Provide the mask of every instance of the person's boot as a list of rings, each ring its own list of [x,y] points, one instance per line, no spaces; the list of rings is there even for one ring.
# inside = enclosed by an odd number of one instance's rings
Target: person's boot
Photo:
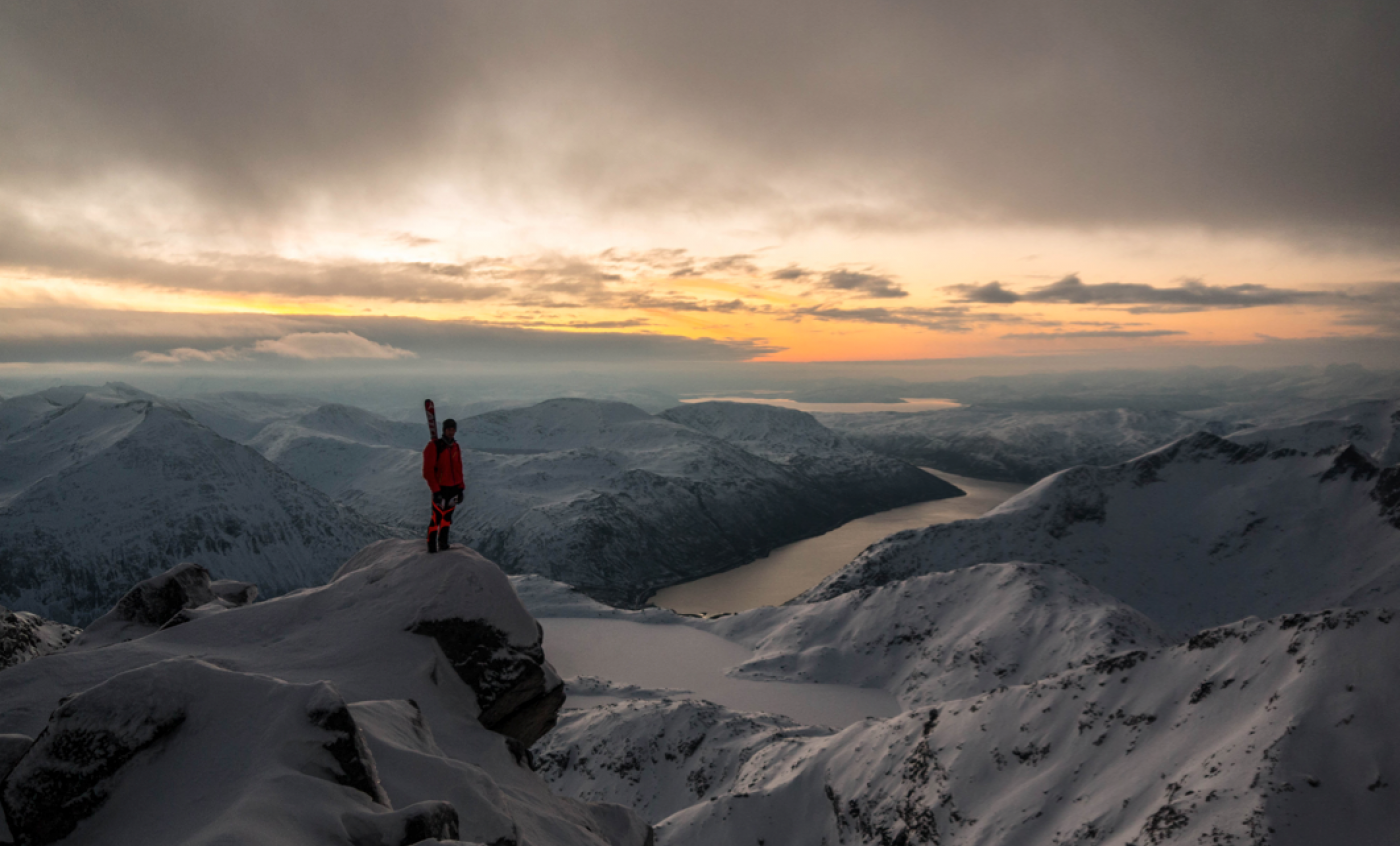
[[[438,532],[429,532],[427,539],[427,553],[434,553],[438,551]]]
[[[448,550],[450,546],[448,538],[449,528],[442,528],[438,534],[438,548],[441,550]]]

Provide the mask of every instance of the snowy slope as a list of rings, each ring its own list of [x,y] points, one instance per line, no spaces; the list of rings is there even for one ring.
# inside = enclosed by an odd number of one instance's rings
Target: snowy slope
[[[1261,616],[1340,605],[1380,605],[1400,595],[1400,563],[1395,554],[1400,537],[1400,469],[1382,469],[1352,449],[1313,455],[1244,446],[1201,432],[1132,461],[1108,468],[1076,467],[1047,478],[981,518],[899,533],[873,546],[799,599],[814,601],[923,574],[992,561],[1022,560],[1062,565],[1106,593],[1140,610],[1173,636],[1252,615]]]
[[[267,394],[237,391],[177,397],[176,402],[195,419],[224,437],[244,444],[271,423],[292,419],[311,412],[324,404],[312,398],[290,395]]]
[[[345,557],[386,532],[275,467],[249,448],[226,440],[165,401],[120,385],[86,391],[70,403],[33,417],[0,445],[0,603],[66,622],[85,622],[112,604],[128,585],[189,559],[238,579],[255,582],[272,594],[323,581]],[[23,397],[7,401],[2,407],[34,401]]]
[[[1105,465],[1119,463],[1199,430],[1224,435],[1235,426],[1185,416],[1174,412],[1121,409],[1065,412],[1009,411],[969,407],[910,413],[890,412],[818,415],[818,420],[868,448],[936,469],[975,478],[1032,483],[1055,471],[1080,464]]]
[[[395,447],[402,449],[421,450],[428,437],[427,425],[392,421],[364,410],[340,404],[326,404],[293,418],[275,421],[262,428],[246,442],[274,462],[299,441],[310,438],[322,438],[372,446]]]
[[[1230,435],[1230,440],[1246,445],[1267,444],[1269,449],[1293,449],[1310,453],[1350,444],[1384,467],[1400,463],[1400,400],[1367,400],[1303,416],[1297,420],[1243,430]]]
[[[822,602],[757,609],[704,622],[706,629],[754,649],[753,657],[732,671],[749,678],[831,682],[886,689],[895,694],[906,710],[945,700],[962,698],[1010,684],[1026,683],[1125,650],[1163,646],[1166,641],[1145,616],[1098,591],[1067,570],[1049,565],[999,562],[913,578],[870,590],[844,594]]]
[[[599,800],[631,802],[654,823],[662,846],[697,846],[716,843],[989,844],[1004,846],[1195,843],[1301,846],[1337,842],[1384,845],[1400,827],[1394,774],[1400,770],[1400,747],[1393,742],[1391,706],[1400,684],[1394,613],[1386,611],[1345,610],[1239,623],[1205,632],[1169,649],[1133,651],[1042,680],[850,727],[838,734],[730,712],[691,701],[636,701],[566,714],[542,751],[545,771],[558,787]]]
[[[330,584],[164,627],[140,638],[99,648],[76,648],[7,669],[0,677],[6,707],[0,710],[0,736],[21,735],[22,755],[0,789],[10,828],[30,841],[66,844],[184,843],[413,844],[427,838],[538,846],[643,846],[646,826],[622,808],[587,805],[554,796],[530,768],[526,748],[552,720],[561,700],[559,682],[541,649],[539,630],[495,565],[463,549],[429,557],[412,542],[390,541],[372,545],[346,564]]]

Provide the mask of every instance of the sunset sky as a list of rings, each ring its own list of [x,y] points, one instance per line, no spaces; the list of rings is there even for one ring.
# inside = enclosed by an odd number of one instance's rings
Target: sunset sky
[[[1400,366],[1400,5],[1383,2],[858,2],[351,0],[148,3],[49,0],[0,6],[0,366],[13,373],[61,362],[102,362],[152,370],[283,359],[421,360],[458,354],[599,359],[854,361],[1062,355],[1194,351],[1197,361],[1287,348],[1310,359]]]

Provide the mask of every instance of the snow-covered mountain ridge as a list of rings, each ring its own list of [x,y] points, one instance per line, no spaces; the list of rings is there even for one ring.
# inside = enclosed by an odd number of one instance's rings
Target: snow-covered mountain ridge
[[[1120,463],[1200,430],[1223,436],[1239,426],[1160,410],[1113,409],[1088,411],[1014,411],[967,407],[918,412],[823,413],[816,416],[821,423],[846,435],[864,447],[947,472],[983,479],[1032,483],[1056,471],[1078,465],[1108,465]]]
[[[129,585],[184,560],[194,560],[239,579],[256,582],[272,594],[324,581],[341,561],[386,532],[277,468],[251,449],[223,438],[195,421],[180,408],[126,386],[114,384],[100,389],[60,390],[0,402],[8,434],[0,447],[0,603],[66,622],[85,622],[111,605]]]
[[[759,716],[734,714],[701,702],[659,699],[566,712],[540,753],[554,785],[589,799],[630,803],[657,825],[658,842],[670,846],[728,843],[997,844],[1220,843],[1284,846],[1335,842],[1387,844],[1400,821],[1391,793],[1400,755],[1390,736],[1389,704],[1400,685],[1393,611],[1347,609],[1242,622],[1205,631],[1172,648],[1132,651],[1040,680],[852,726],[843,731],[812,730]]]
[[[999,562],[921,576],[812,603],[763,608],[706,621],[706,629],[754,648],[754,657],[730,671],[736,675],[766,679],[834,682],[890,690],[908,710],[945,700],[958,699],[1007,685],[1026,683],[1124,651],[1165,646],[1166,640],[1146,616],[1098,591],[1067,570],[1051,565]]]
[[[812,602],[918,575],[993,561],[1022,560],[1062,565],[1104,592],[1145,613],[1170,634],[1177,635],[1251,615],[1266,616],[1340,605],[1376,605],[1394,601],[1400,591],[1400,563],[1394,554],[1400,539],[1400,468],[1382,468],[1350,447],[1307,455],[1291,449],[1269,450],[1265,444],[1246,446],[1200,432],[1131,461],[1108,468],[1078,467],[1054,474],[981,518],[898,533],[867,549],[852,562],[798,599]]]
[[[201,568],[184,568],[138,586],[116,612],[171,617],[163,624],[84,644],[4,670],[0,682],[5,707],[0,710],[0,803],[17,842],[38,844],[185,843],[410,844],[441,841],[544,846],[643,846],[651,840],[646,825],[622,807],[584,804],[552,795],[530,768],[527,747],[551,724],[562,700],[561,686],[542,650],[538,626],[516,599],[503,572],[465,548],[429,556],[414,542],[388,541],[369,546],[344,565],[330,583],[254,604],[191,608],[217,586]]]

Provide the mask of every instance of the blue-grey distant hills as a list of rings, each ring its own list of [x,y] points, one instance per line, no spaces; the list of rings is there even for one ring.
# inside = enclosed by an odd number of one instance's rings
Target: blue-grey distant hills
[[[1054,472],[1077,465],[1108,465],[1122,462],[1199,430],[1225,436],[1240,426],[1165,410],[1106,409],[1071,411],[1012,410],[973,407],[914,412],[820,413],[816,419],[866,448],[940,470],[981,479],[1032,483]]]

